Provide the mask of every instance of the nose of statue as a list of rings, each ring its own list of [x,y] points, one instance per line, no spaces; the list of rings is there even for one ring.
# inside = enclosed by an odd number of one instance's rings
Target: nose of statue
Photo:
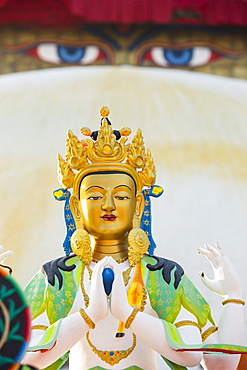
[[[102,204],[102,207],[101,207],[103,211],[110,212],[115,210],[116,208],[113,196],[111,195],[109,191],[105,194],[104,200]]]

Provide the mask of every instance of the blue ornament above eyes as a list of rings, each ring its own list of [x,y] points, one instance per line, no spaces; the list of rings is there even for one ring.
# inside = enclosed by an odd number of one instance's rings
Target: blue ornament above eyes
[[[105,267],[102,273],[103,281],[104,288],[107,295],[108,297],[110,294],[112,289],[112,285],[114,280],[114,273],[112,269],[107,267]]]

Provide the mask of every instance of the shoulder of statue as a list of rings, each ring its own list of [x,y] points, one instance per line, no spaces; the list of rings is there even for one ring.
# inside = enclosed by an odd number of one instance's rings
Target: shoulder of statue
[[[48,262],[43,265],[42,267],[42,271],[45,275],[50,285],[55,286],[55,277],[57,277],[59,284],[59,290],[62,288],[63,284],[63,278],[62,273],[65,272],[70,272],[74,270],[77,266],[79,261],[78,257],[74,254],[68,256],[64,256]]]
[[[183,274],[184,276],[184,271],[182,267],[177,263],[171,260],[165,259],[166,258],[146,254],[143,258],[145,262],[147,262],[146,266],[151,272],[161,270],[163,278],[168,285],[170,284],[171,280],[172,270],[174,273],[174,288],[177,289],[179,284],[181,281]]]

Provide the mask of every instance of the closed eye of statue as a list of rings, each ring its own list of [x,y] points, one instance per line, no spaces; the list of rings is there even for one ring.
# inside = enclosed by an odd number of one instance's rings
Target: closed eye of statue
[[[93,200],[96,201],[94,200],[99,200],[103,198],[102,196],[91,196],[86,199]]]
[[[115,196],[115,199],[120,200],[126,200],[130,198],[127,196]]]

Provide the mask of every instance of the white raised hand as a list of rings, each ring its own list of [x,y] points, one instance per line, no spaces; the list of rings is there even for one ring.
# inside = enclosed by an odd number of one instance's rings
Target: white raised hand
[[[90,302],[88,307],[86,311],[91,318],[95,323],[101,320],[107,316],[109,311],[109,306],[107,297],[104,288],[103,282],[102,273],[104,269],[108,264],[108,257],[105,258],[98,262],[94,268],[91,281],[90,296]]]
[[[199,253],[204,254],[209,261],[212,267],[214,274],[214,278],[210,280],[204,272],[200,272],[201,279],[205,286],[214,292],[226,298],[230,297],[234,297],[240,298],[242,293],[241,292],[241,286],[239,278],[230,260],[221,247],[216,242],[215,247],[213,247],[207,244],[204,245],[204,248],[198,248]]]
[[[3,253],[1,253],[2,252],[4,247],[1,245],[0,247],[0,251],[1,255],[0,253],[0,264],[3,264],[6,258],[14,253],[14,251],[9,251],[9,250]]]

